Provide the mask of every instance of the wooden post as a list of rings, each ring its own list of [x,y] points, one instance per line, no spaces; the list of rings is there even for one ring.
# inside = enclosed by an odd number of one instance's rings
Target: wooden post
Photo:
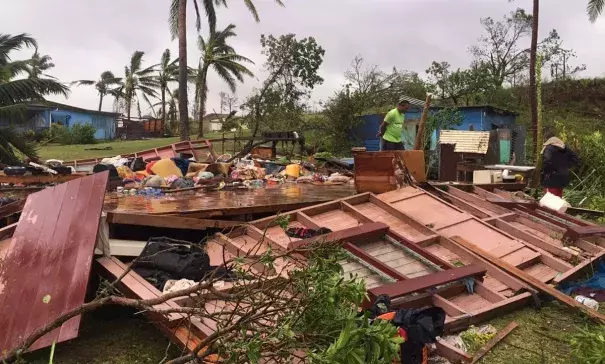
[[[428,112],[430,107],[431,98],[431,94],[427,94],[426,100],[419,126],[418,131],[416,135],[414,147],[415,150],[423,150],[424,147],[423,142],[423,138],[425,127],[426,120],[428,116]]]

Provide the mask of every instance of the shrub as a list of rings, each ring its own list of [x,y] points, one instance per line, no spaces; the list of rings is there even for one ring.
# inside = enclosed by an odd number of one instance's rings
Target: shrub
[[[71,135],[69,129],[62,125],[55,123],[51,125],[50,132],[50,136],[51,140],[57,143],[62,144],[71,144]]]
[[[96,131],[94,127],[90,124],[76,124],[71,129],[59,124],[52,124],[50,131],[50,138],[55,142],[66,145],[73,144],[94,144],[95,140],[94,136]]]
[[[96,129],[90,124],[76,124],[70,129],[71,135],[71,144],[95,144],[95,137]]]

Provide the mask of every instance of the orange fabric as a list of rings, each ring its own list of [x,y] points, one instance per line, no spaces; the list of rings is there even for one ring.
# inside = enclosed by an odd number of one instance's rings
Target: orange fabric
[[[379,319],[391,321],[395,318],[396,312],[392,311],[394,312],[389,312],[379,316],[376,318]]]

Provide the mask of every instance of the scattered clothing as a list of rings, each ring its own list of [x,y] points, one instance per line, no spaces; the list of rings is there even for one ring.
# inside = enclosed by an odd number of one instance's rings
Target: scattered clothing
[[[286,235],[294,238],[305,239],[312,238],[317,236],[327,234],[333,231],[327,228],[322,228],[315,230],[316,229],[300,228],[287,228],[286,231]]]
[[[210,172],[204,171],[200,171],[197,177],[200,179],[204,180],[208,180],[214,178],[214,175]]]
[[[175,164],[181,171],[182,176],[184,176],[188,173],[189,165],[191,162],[190,160],[181,158],[172,158],[172,160]]]
[[[591,298],[599,302],[605,302],[605,263],[601,263],[591,278],[583,281],[564,283],[559,288],[562,292],[568,295],[580,295]]]
[[[181,189],[194,187],[195,183],[192,179],[184,178],[177,178],[177,179],[173,181],[170,185],[171,189]]]
[[[566,146],[563,141],[555,137],[552,137],[545,142],[542,150],[543,160],[543,164],[541,176],[541,180],[543,188],[555,188],[562,189],[568,186],[570,182],[570,168],[574,166],[579,165],[580,161],[578,155]]]
[[[174,175],[182,178],[183,174],[180,168],[179,169],[172,159],[162,159],[154,163],[150,170],[155,174],[159,175],[165,178],[169,176]]]
[[[163,290],[164,295],[165,294],[167,293],[180,291],[191,287],[197,284],[195,283],[197,282],[190,280],[186,279],[174,280],[170,279],[172,280],[167,280]]]
[[[127,166],[123,165],[124,166],[117,167],[116,169],[120,178],[125,179],[131,180],[135,180],[136,176],[134,172]]]
[[[165,183],[164,179],[160,176],[151,176],[144,180],[144,186],[149,187],[159,188],[165,185]]]
[[[130,165],[130,169],[135,172],[144,171],[145,171],[146,167],[146,164],[141,157],[137,157],[139,158],[134,158],[131,164]]]

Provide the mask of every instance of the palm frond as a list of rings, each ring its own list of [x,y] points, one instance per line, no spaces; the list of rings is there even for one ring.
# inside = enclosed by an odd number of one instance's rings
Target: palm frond
[[[236,92],[236,81],[235,79],[229,71],[225,68],[219,65],[214,65],[214,68],[217,73],[223,80],[228,86],[232,92]]]
[[[35,39],[25,33],[19,34],[13,36],[9,34],[4,34],[0,33],[0,66],[10,61],[9,53],[13,51],[17,51],[23,49],[24,47],[37,48],[37,43]]]
[[[51,94],[60,95],[66,97],[69,95],[69,88],[66,86],[56,81],[48,79],[20,79],[0,84],[0,105],[4,106],[8,106],[32,100],[43,100],[45,95]]]
[[[132,73],[136,73],[140,70],[145,52],[141,51],[135,51],[132,56],[131,58],[130,65],[130,72]]]
[[[70,85],[75,86],[86,86],[95,85],[96,83],[96,81],[90,80],[80,80],[76,81],[72,81],[70,84]]]
[[[37,150],[34,144],[28,142],[17,132],[11,128],[5,128],[0,130],[0,162],[7,164],[16,164],[20,162],[20,158],[17,157],[16,152],[18,152],[23,155],[32,158],[37,158]]]
[[[27,104],[15,104],[17,105],[0,106],[0,117],[4,117],[10,120],[25,120],[27,108]]]
[[[172,0],[169,11],[169,21],[168,19],[170,32],[173,40],[178,38],[179,11],[179,0]]]
[[[216,11],[213,0],[199,0],[203,2],[203,5],[208,19],[208,23],[210,31],[211,32],[215,31],[217,20]],[[198,20],[199,18],[199,13],[198,15]],[[198,30],[200,29],[199,27]]]
[[[166,49],[162,55],[161,68],[161,69],[165,70],[164,69],[168,68],[169,64],[170,64],[171,54],[170,49]]]
[[[244,0],[244,2],[246,6],[249,10],[253,16],[256,22],[260,22],[260,18],[257,10],[255,5],[254,4],[253,0]]]
[[[597,19],[603,12],[605,8],[605,0],[589,0],[587,7],[587,12],[589,16],[589,20],[594,23]]]

